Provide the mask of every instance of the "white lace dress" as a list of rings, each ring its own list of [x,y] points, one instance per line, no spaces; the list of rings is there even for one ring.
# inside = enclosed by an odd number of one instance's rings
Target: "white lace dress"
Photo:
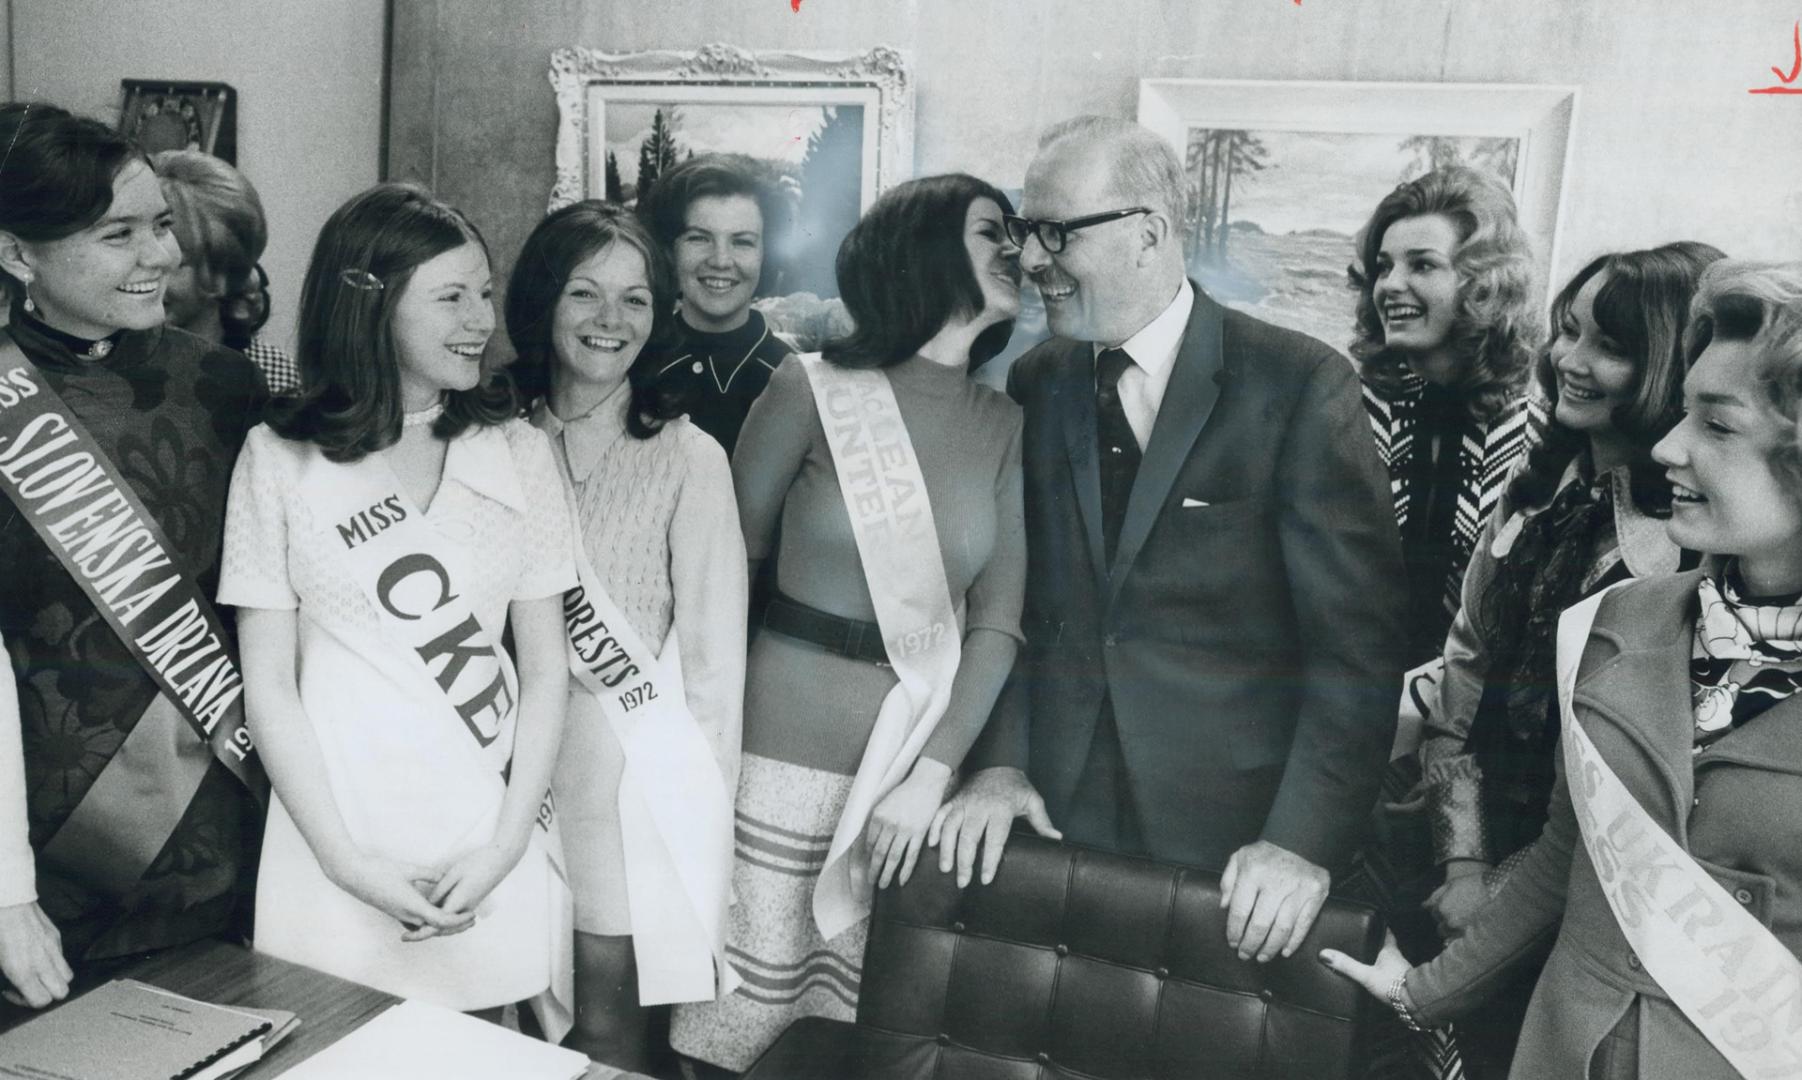
[[[299,489],[300,470],[320,454],[312,444],[285,440],[263,425],[251,431],[233,474],[218,600],[239,607],[298,610],[298,682],[301,701],[319,743],[333,795],[353,839],[365,849],[426,866],[439,863],[492,835],[503,789],[444,729],[440,693],[419,663],[383,635],[372,605],[338,560]],[[330,883],[275,793],[272,799],[259,873],[255,946],[263,951],[400,995],[466,1011],[529,998],[548,985],[551,959],[550,872],[543,858],[528,854],[483,904],[474,927],[456,935],[403,944],[399,923]],[[570,522],[559,477],[545,436],[521,420],[467,433],[450,443],[439,488],[423,517],[440,538],[454,582],[483,626],[498,637],[510,602],[557,596],[574,584]],[[503,720],[498,738],[511,746],[515,717]]]

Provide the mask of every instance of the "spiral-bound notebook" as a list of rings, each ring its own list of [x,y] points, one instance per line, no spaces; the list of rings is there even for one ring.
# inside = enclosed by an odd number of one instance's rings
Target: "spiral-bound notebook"
[[[202,1002],[131,980],[111,981],[0,1036],[0,1078],[15,1080],[209,1080],[255,1061],[263,1053],[260,1038],[274,1027],[269,1018]]]

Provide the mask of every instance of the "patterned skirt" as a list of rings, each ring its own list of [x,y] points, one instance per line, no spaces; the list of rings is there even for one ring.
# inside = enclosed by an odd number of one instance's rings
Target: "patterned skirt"
[[[728,957],[743,981],[735,993],[722,1001],[679,1005],[672,1020],[671,1043],[679,1052],[737,1072],[747,1069],[794,1020],[808,1016],[854,1020],[868,928],[867,918],[829,940],[822,940],[812,914],[812,894],[852,784],[852,777],[748,753],[743,754],[735,817],[734,903],[729,916]]]

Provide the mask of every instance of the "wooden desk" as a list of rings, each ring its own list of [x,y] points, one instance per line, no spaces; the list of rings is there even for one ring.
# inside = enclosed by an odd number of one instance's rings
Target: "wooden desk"
[[[281,1074],[340,1039],[402,999],[370,987],[223,942],[205,941],[152,956],[104,976],[132,978],[201,1000],[222,1004],[286,1010],[296,1013],[302,1022],[245,1075],[245,1080],[263,1080]],[[592,1063],[584,1080],[651,1080]],[[0,1002],[0,1033],[36,1014]],[[76,987],[76,994],[92,988],[91,983]]]

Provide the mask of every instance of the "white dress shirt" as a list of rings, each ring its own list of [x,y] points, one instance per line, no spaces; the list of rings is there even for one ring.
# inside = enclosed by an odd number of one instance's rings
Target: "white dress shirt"
[[[1119,379],[1118,393],[1123,410],[1141,451],[1146,448],[1178,354],[1195,299],[1191,284],[1184,278],[1172,302],[1159,315],[1120,345],[1132,361]],[[1093,347],[1097,357],[1104,347],[1097,342]]]

